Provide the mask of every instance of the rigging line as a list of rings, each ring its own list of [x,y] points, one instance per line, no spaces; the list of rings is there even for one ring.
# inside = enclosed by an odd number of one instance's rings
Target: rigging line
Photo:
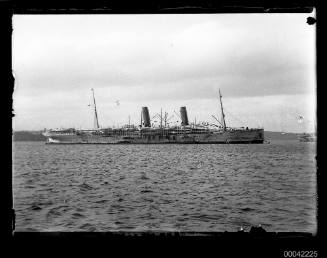
[[[160,119],[160,113],[159,115],[158,113],[154,115],[151,120],[159,116]]]
[[[213,114],[212,116],[222,127],[223,125]]]
[[[174,113],[181,119],[181,117],[174,109]]]

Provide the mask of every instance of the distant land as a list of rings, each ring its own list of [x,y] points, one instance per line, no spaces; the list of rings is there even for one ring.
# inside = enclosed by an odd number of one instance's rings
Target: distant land
[[[299,133],[290,133],[280,132],[264,131],[265,140],[271,141],[272,140],[298,140],[298,137]]]
[[[14,131],[13,134],[13,141],[45,141],[46,139],[46,137],[42,135],[42,131]]]
[[[13,140],[16,141],[45,141],[46,137],[42,135],[42,131],[15,131],[13,134]],[[264,132],[265,136],[265,140],[271,141],[272,140],[297,140],[298,138],[298,133],[284,133],[278,132],[266,131]]]

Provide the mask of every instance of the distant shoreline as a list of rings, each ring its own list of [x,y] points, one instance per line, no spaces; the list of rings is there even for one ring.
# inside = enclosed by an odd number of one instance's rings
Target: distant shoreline
[[[14,131],[13,134],[13,140],[14,142],[19,141],[45,141],[46,139],[46,137],[42,135],[42,131]]]

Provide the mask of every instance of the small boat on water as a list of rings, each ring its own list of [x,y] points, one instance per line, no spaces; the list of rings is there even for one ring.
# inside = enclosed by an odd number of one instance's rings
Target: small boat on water
[[[314,122],[314,127],[315,129],[313,133],[304,133],[298,134],[298,140],[301,142],[316,142],[317,140],[317,133],[316,122]],[[301,115],[300,114],[298,121],[301,125],[305,121],[303,116]],[[308,121],[305,123],[308,124],[312,122]]]
[[[303,134],[299,134],[298,137],[299,141],[302,142],[315,142],[317,141],[317,137],[315,133],[301,133]]]

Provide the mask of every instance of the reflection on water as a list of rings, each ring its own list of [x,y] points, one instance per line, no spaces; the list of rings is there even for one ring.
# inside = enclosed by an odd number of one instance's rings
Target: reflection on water
[[[241,225],[246,231],[253,225],[261,224],[267,231],[293,231],[316,232],[316,186],[315,147],[314,143],[302,143],[293,141],[259,145],[100,145],[46,145],[40,142],[14,142],[13,176],[14,206],[16,213],[16,231],[142,231],[146,230],[181,231],[236,231]]]

